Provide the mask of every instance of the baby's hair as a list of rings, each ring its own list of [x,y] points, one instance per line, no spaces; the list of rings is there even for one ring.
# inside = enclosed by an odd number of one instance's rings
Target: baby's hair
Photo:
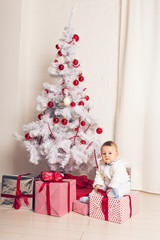
[[[104,143],[103,144],[101,148],[105,146],[114,146],[116,149],[117,152],[118,150],[116,143],[115,143],[112,141],[107,141]]]

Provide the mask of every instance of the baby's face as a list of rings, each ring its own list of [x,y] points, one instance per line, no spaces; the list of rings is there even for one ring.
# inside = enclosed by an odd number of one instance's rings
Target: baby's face
[[[114,145],[112,146],[103,146],[101,149],[101,153],[102,159],[105,163],[110,164],[111,162],[116,160],[119,155],[119,154],[115,146]]]

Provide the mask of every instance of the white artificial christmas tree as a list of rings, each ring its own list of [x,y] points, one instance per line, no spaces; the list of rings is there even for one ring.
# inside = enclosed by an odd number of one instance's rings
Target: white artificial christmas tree
[[[39,160],[45,160],[51,170],[55,170],[59,169],[62,171],[69,172],[83,169],[86,173],[96,166],[100,151],[100,144],[97,138],[97,133],[102,134],[102,129],[98,127],[96,120],[91,116],[90,111],[89,97],[86,92],[86,89],[83,85],[84,78],[82,73],[81,64],[75,57],[76,46],[79,40],[79,36],[73,33],[71,26],[71,18],[68,25],[65,29],[61,40],[60,38],[60,43],[56,45],[57,53],[56,59],[52,62],[52,66],[48,70],[51,76],[57,76],[61,81],[60,86],[53,85],[48,83],[44,83],[44,89],[41,95],[37,97],[38,102],[37,109],[40,112],[38,116],[38,121],[23,126],[23,130],[25,131],[25,137],[17,135],[18,140],[23,140],[26,148],[30,153],[30,163],[38,164]]]

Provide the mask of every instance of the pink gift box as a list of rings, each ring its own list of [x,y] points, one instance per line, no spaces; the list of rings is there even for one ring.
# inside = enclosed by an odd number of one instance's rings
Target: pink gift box
[[[73,209],[72,208],[73,201],[77,200],[76,199],[76,180],[70,179],[65,179],[61,182],[44,182],[39,180],[35,182],[35,211],[36,213],[53,215],[54,216],[60,216],[64,215]],[[69,188],[69,184],[70,186],[70,191]]]
[[[137,191],[132,191],[127,195],[122,197],[116,198],[108,198],[108,211],[107,213],[108,221],[118,223],[122,223],[128,219],[136,214],[139,210],[139,192]],[[90,208],[89,213],[90,217],[96,218],[104,220],[107,220],[102,210],[102,202],[103,196],[99,193],[95,193],[97,194],[90,195]]]
[[[85,215],[89,215],[89,204],[83,203],[78,200],[77,200],[73,202],[73,211],[80,214]]]

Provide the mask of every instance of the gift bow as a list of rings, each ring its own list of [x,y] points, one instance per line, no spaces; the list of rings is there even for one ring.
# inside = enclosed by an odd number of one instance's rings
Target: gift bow
[[[25,204],[28,206],[29,206],[28,197],[31,198],[34,196],[31,194],[22,194],[20,188],[20,182],[21,176],[31,175],[29,174],[31,173],[26,173],[28,174],[23,174],[18,176],[17,179],[16,191],[16,195],[7,194],[3,194],[2,192],[1,197],[15,198],[13,205],[14,208],[16,209],[20,209],[21,205],[20,198],[22,198],[23,199]]]
[[[19,209],[21,206],[20,198],[21,198],[23,199],[25,204],[28,206],[29,206],[29,202],[28,201],[27,196],[26,196],[21,193],[20,186],[20,182],[21,176],[25,176],[31,174],[29,173],[21,175],[20,174],[17,178],[17,188],[16,195],[13,206],[15,209]]]
[[[62,180],[64,176],[64,174],[59,172],[51,171],[42,171],[40,175],[40,177],[43,181],[47,181],[58,182],[62,181]]]

